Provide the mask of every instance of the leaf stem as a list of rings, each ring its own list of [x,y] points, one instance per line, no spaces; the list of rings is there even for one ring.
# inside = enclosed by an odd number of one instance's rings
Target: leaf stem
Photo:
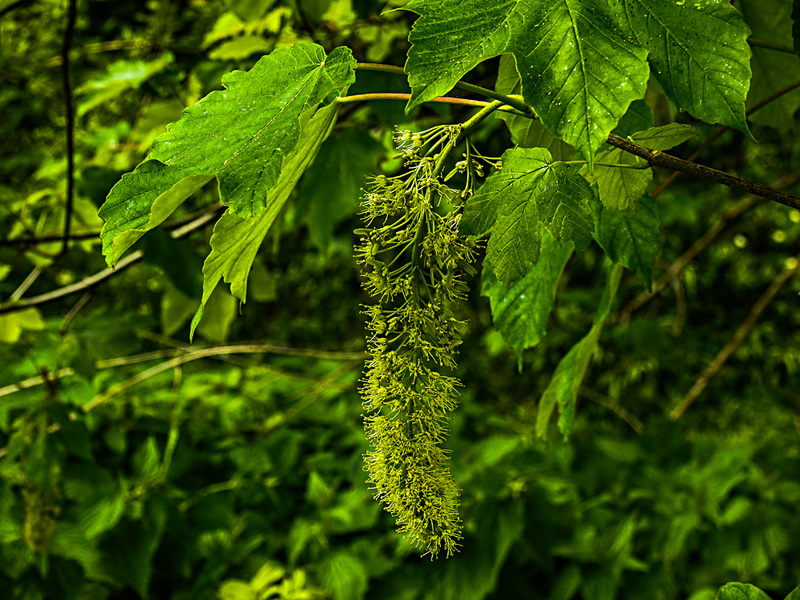
[[[410,100],[411,93],[366,93],[336,98],[336,102],[342,104],[353,103],[365,101],[380,100]],[[487,106],[488,102],[464,98],[452,97],[438,97],[429,101],[433,102],[474,106],[480,107]]]
[[[533,109],[524,102],[521,97],[505,95],[483,87],[461,81],[454,84],[457,88],[484,96],[491,99],[499,101],[518,110],[525,115],[536,119]],[[407,75],[403,68],[395,66],[378,63],[356,63],[356,70],[384,72],[401,75]]]

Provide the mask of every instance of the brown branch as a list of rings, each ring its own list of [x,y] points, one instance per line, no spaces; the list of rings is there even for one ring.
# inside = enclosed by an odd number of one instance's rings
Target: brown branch
[[[752,307],[747,317],[737,329],[730,341],[724,346],[695,382],[691,388],[678,405],[669,414],[670,419],[675,420],[679,419],[691,405],[702,393],[712,378],[717,374],[728,359],[744,341],[750,333],[764,311],[774,298],[778,292],[797,270],[800,263],[800,255],[790,260],[788,265],[783,271],[772,283]]]
[[[611,134],[606,143],[646,160],[652,166],[657,166],[680,171],[694,177],[711,181],[794,208],[800,209],[800,197],[780,191],[774,188],[676,157],[666,153],[641,146],[627,139]]]

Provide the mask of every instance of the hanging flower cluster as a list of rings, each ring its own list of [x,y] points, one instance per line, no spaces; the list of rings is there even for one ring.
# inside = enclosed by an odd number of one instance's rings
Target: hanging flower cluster
[[[365,228],[356,231],[361,236],[355,251],[364,279],[363,286],[377,303],[364,309],[368,319],[368,359],[361,389],[365,412],[365,431],[372,448],[364,457],[375,496],[396,519],[400,531],[434,558],[443,549],[448,556],[458,549],[462,526],[458,512],[459,489],[450,472],[448,452],[441,447],[447,436],[450,414],[457,406],[459,380],[448,373],[456,367],[455,356],[464,322],[453,316],[454,303],[464,299],[468,291],[464,277],[475,272],[476,243],[458,234],[462,202],[469,194],[469,186],[458,192],[444,184],[438,175],[459,132],[457,126],[443,126],[418,134],[402,131],[394,137],[406,161],[407,172],[397,177],[374,177],[360,207]]]

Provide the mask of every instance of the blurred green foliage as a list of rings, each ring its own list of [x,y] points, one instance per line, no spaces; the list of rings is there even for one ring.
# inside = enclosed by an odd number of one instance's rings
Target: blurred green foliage
[[[770,284],[798,254],[800,212],[758,202],[726,221],[711,245],[657,296],[626,316],[624,308],[644,289],[636,275],[625,273],[583,391],[569,441],[562,441],[554,426],[547,444],[536,437],[537,403],[564,354],[589,331],[607,278],[600,249],[593,247],[567,262],[548,332],[534,349],[507,345],[476,279],[463,316],[471,320],[457,373],[465,384],[451,433],[452,471],[463,487],[464,550],[449,561],[425,561],[400,539],[364,484],[362,410],[356,388],[363,360],[363,301],[351,254],[357,182],[370,171],[396,169],[389,143],[392,124],[415,118],[418,126],[461,118],[461,109],[421,107],[410,116],[390,104],[351,107],[269,235],[250,277],[248,305],[243,309],[221,288],[210,300],[194,346],[187,346],[189,320],[199,301],[202,260],[211,230],[180,240],[150,237],[142,260],[87,292],[0,316],[0,597],[16,600],[192,599],[383,599],[712,600],[721,586],[720,600],[763,598],[749,582],[776,598],[795,598],[800,577],[800,351],[797,279],[791,279],[692,408],[677,422],[667,417]],[[263,53],[299,40],[352,47],[358,59],[403,64],[411,15],[402,12],[376,17],[386,4],[372,0],[186,0],[180,1],[86,0],[80,3],[71,60],[77,110],[75,235],[87,234],[59,257],[65,194],[64,117],[59,65],[65,16],[63,2],[43,0],[0,3],[0,233],[0,303],[24,287],[24,298],[69,285],[102,269],[96,210],[118,177],[142,159],[156,135],[188,105],[217,87],[222,73],[250,67]],[[680,179],[657,198],[663,239],[654,279],[741,200],[726,189]],[[706,153],[710,164],[765,183],[797,171],[800,146],[792,132],[755,124],[756,145],[728,131]],[[498,155],[511,139],[499,119],[483,130],[485,153]],[[393,89],[402,83],[371,73],[352,87],[351,93]],[[187,218],[217,199],[208,185],[173,218]],[[769,122],[792,122],[797,104],[778,101]],[[496,64],[471,73],[471,81],[492,87]],[[653,91],[656,122],[673,110]],[[762,76],[760,94],[776,92]],[[714,131],[699,125],[702,140]]]

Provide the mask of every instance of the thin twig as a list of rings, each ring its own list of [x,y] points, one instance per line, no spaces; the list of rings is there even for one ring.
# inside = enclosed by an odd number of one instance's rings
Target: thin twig
[[[800,263],[800,254],[798,256],[790,260],[788,265],[780,275],[772,281],[767,289],[753,306],[747,317],[737,329],[730,341],[724,346],[695,382],[691,388],[681,401],[669,414],[670,419],[675,420],[679,419],[691,405],[702,393],[712,378],[717,374],[728,359],[745,340],[752,330],[764,311],[774,298],[778,292],[797,270]]]
[[[87,291],[71,309],[64,319],[59,329],[59,333],[61,336],[65,336],[72,322],[79,312],[88,302],[91,298],[91,293]]]
[[[121,272],[143,258],[143,252],[138,250],[119,261],[114,268],[107,268],[76,283],[30,298],[0,305],[0,314],[15,312],[33,306],[45,304],[79,292],[85,292],[112,276]],[[203,226],[216,217],[216,212],[207,212],[191,222],[171,232],[173,238],[178,239]]]
[[[645,431],[645,427],[637,417],[622,405],[615,401],[586,386],[582,386],[580,391],[581,395],[594,402],[610,410],[616,414],[632,427],[636,433],[642,435]]]
[[[47,379],[52,380],[56,380],[72,376],[76,372],[71,368],[63,368],[49,374],[47,378],[41,375],[29,378],[16,383],[0,387],[0,397],[8,395],[43,384]]]
[[[8,302],[14,302],[20,299],[36,280],[42,272],[41,267],[36,266],[15,291],[11,295]]]
[[[680,171],[695,177],[716,182],[731,188],[758,196],[790,207],[800,209],[800,197],[780,191],[774,188],[702,165],[682,159],[660,151],[650,149],[635,143],[627,139],[611,134],[607,141],[611,145],[646,160],[651,166],[658,166]]]
[[[61,55],[62,59],[62,81],[66,118],[66,135],[67,181],[64,231],[61,251],[62,255],[68,252],[70,228],[73,214],[74,196],[74,133],[75,125],[73,99],[73,92],[70,80],[70,67],[69,54],[72,42],[76,18],[76,8],[77,0],[68,0],[65,31]]]
[[[119,261],[114,269],[107,268],[78,282],[37,296],[11,303],[0,305],[0,314],[16,312],[29,307],[45,304],[79,292],[84,292],[94,287],[106,279],[125,270],[143,257],[143,252],[139,250]]]
[[[0,240],[0,247],[32,246],[55,242],[63,239],[63,233],[61,227],[50,231],[55,233],[48,232],[36,237],[14,238],[10,239]],[[225,206],[218,202],[213,205],[193,212],[194,213],[165,222],[161,227],[168,231],[172,231],[184,225],[192,222],[202,216],[211,214],[215,214]],[[99,237],[102,229],[96,228],[80,233],[75,232],[80,229],[85,229],[91,226],[84,224],[79,224],[72,227],[72,232],[68,239],[72,241],[91,240]]]
[[[189,356],[191,361],[203,358],[213,358],[236,354],[272,354],[288,356],[297,356],[327,360],[350,361],[361,361],[367,358],[366,354],[362,352],[330,351],[310,348],[299,348],[270,344],[248,343],[192,349],[186,348],[166,349],[129,356],[100,360],[95,363],[95,369],[100,370],[121,367],[148,361],[166,358],[184,358]],[[12,384],[0,388],[0,397],[12,394],[51,381],[73,376],[76,372],[71,368],[64,368],[49,374],[47,378],[43,376],[37,376]]]
[[[299,349],[287,347],[272,347],[268,345],[257,344],[253,345],[235,345],[224,347],[216,347],[184,352],[179,351],[181,355],[151,368],[112,387],[105,392],[97,396],[82,407],[84,412],[88,412],[115,395],[131,387],[162,372],[183,364],[204,358],[229,354],[244,354],[263,353],[278,350],[280,354],[328,359],[332,358],[342,359],[344,353],[334,353],[309,349]],[[347,360],[363,360],[366,356],[362,353],[347,353]]]

